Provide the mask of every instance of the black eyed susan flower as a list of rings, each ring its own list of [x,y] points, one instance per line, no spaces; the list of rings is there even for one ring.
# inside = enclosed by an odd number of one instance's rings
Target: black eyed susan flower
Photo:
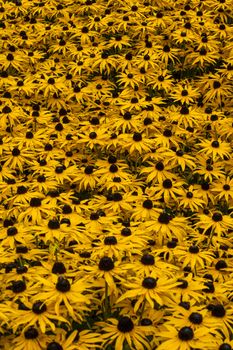
[[[181,349],[189,350],[193,348],[204,347],[213,342],[215,342],[214,336],[210,334],[208,329],[200,329],[194,330],[190,326],[186,326],[178,328],[167,324],[164,328],[162,327],[159,333],[162,339],[166,339],[158,347],[159,350],[167,349],[171,347],[178,350]]]
[[[104,332],[103,336],[105,345],[114,343],[114,348],[117,349],[122,350],[124,345],[129,343],[129,346],[133,346],[140,350],[144,348],[149,349],[150,345],[146,339],[146,331],[143,326],[139,326],[134,323],[133,319],[127,316],[122,316],[118,319],[111,318],[106,322],[101,322],[99,323]]]
[[[134,307],[135,313],[144,303],[148,302],[153,309],[156,304],[162,306],[164,303],[164,297],[169,299],[169,297],[172,293],[172,289],[177,285],[176,280],[167,278],[165,276],[157,277],[157,276],[154,270],[149,276],[143,277],[132,278],[130,282],[125,284],[128,290],[118,299],[118,303],[119,302],[127,298],[133,298],[138,297],[137,301]]]
[[[87,291],[88,286],[86,282],[81,279],[73,283],[68,279],[62,276],[58,276],[52,275],[50,279],[38,277],[38,281],[42,287],[41,291],[38,295],[38,297],[42,302],[45,301],[49,304],[53,303],[56,315],[60,315],[61,306],[62,302],[63,302],[68,312],[72,315],[74,319],[82,319],[82,311],[87,309],[87,305],[90,304],[90,298],[86,293],[84,296],[84,292]],[[36,302],[35,298],[34,296],[33,301]]]

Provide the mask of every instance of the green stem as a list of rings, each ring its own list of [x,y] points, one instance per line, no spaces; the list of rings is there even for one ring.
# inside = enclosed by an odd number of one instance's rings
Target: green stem
[[[213,227],[210,234],[209,241],[207,247],[208,250],[212,241],[212,238],[214,234],[214,230]]]
[[[139,324],[140,326],[141,321],[143,317],[143,315],[145,308],[146,303],[146,299],[144,299],[142,306],[142,307],[139,319]]]
[[[106,320],[108,316],[109,310],[108,295],[108,285],[106,281],[105,282],[105,293],[104,308],[104,319]]]

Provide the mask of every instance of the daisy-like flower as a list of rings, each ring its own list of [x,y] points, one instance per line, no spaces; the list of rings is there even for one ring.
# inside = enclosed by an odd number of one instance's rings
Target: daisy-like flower
[[[224,215],[220,212],[216,211],[211,213],[208,214],[210,215],[202,214],[196,214],[195,216],[196,220],[195,227],[197,228],[201,228],[203,231],[204,234],[207,230],[211,230],[213,235],[214,234],[215,234],[220,237],[229,229],[232,227],[233,223],[233,218],[228,215]]]
[[[156,199],[160,199],[161,197],[163,198],[166,205],[170,204],[172,200],[176,201],[178,196],[180,196],[183,194],[183,190],[182,186],[184,183],[184,181],[180,180],[175,181],[168,178],[166,178],[162,183],[154,184],[148,191],[148,193]]]
[[[196,245],[190,245],[187,249],[186,246],[178,246],[175,252],[175,255],[178,259],[179,262],[182,262],[182,268],[186,268],[185,267],[190,265],[192,271],[197,273],[199,267],[203,269],[206,263],[207,263],[211,264],[213,260],[213,254],[210,252],[202,250]]]
[[[46,336],[40,334],[39,330],[34,327],[30,327],[24,331],[19,335],[10,340],[9,349],[14,350],[12,349],[23,350],[41,350],[46,347],[45,346]]]
[[[186,83],[187,84],[183,83],[181,84],[177,84],[174,86],[174,90],[171,92],[171,96],[174,100],[175,101],[179,101],[183,104],[187,104],[192,103],[200,96],[200,94],[197,88],[193,88],[190,84]]]
[[[219,139],[217,140],[203,140],[197,145],[201,148],[199,152],[197,153],[204,153],[208,156],[212,157],[213,161],[221,159],[221,161],[224,157],[225,156],[230,157],[231,148],[229,143],[223,141]]]
[[[101,334],[96,333],[89,330],[84,330],[80,331],[76,330],[66,333],[64,329],[58,329],[56,333],[56,335],[52,335],[46,343],[47,347],[48,350],[58,349],[69,350],[73,350],[77,349],[84,350],[88,350],[94,348],[94,349],[102,347],[100,345],[103,340]]]
[[[231,179],[228,177],[224,179],[222,179],[222,181],[215,182],[214,181],[212,190],[214,194],[215,193],[217,199],[219,200],[224,199],[227,203],[231,204],[233,199],[233,179]]]
[[[203,298],[202,292],[204,287],[204,283],[203,278],[201,278],[197,276],[193,276],[193,274],[187,272],[187,277],[186,275],[185,277],[183,272],[179,272],[181,273],[177,275],[177,285],[174,290],[173,293],[175,297],[175,299],[182,301],[189,301],[193,299],[197,302],[199,302],[204,299]],[[166,302],[169,304],[170,299]]]
[[[158,182],[161,183],[167,178],[175,178],[175,174],[171,172],[172,167],[171,167],[167,164],[165,164],[165,161],[161,160],[155,163],[151,161],[148,161],[147,164],[148,166],[143,167],[140,172],[142,174],[148,174],[146,180],[148,182],[152,182],[152,184],[154,184]]]
[[[175,149],[164,149],[165,163],[165,164],[168,163],[171,167],[172,168],[176,166],[180,166],[183,172],[186,169],[184,168],[194,169],[195,167],[195,158],[186,153],[179,149],[178,150],[174,148]]]
[[[96,279],[106,283],[108,287],[107,287],[111,295],[113,293],[117,296],[119,292],[118,292],[115,281],[114,282],[114,277],[121,280],[122,278],[121,279],[122,272],[118,262],[113,262],[115,261],[111,258],[106,256],[100,258],[98,265],[94,263],[92,266],[80,266],[81,271],[82,270],[87,271],[87,273],[85,279],[89,280],[90,276],[95,276]]]
[[[211,182],[215,179],[220,179],[224,178],[224,175],[223,164],[221,160],[213,162],[212,159],[202,153],[203,154],[197,154],[196,157],[196,169],[194,169],[194,174],[196,173],[201,175],[203,176],[205,181],[209,181]]]
[[[229,303],[225,304],[219,303],[212,303],[207,306],[207,308],[212,318],[210,318],[210,327],[214,328],[216,331],[220,329],[221,329],[221,331],[225,337],[230,337],[232,327],[233,311],[232,307]]]
[[[157,304],[161,306],[164,305],[164,297],[169,300],[169,297],[173,292],[174,287],[178,285],[174,278],[168,278],[164,276],[157,277],[157,276],[154,270],[149,276],[143,277],[132,277],[130,282],[123,283],[128,290],[120,296],[117,302],[121,302],[123,300],[127,298],[137,298],[134,309],[136,313],[142,304],[148,302],[152,309]]]
[[[136,204],[136,209],[135,207],[131,216],[132,219],[140,220],[140,219],[144,221],[148,219],[152,219],[157,216],[157,213],[162,211],[161,209],[157,209],[159,208],[159,202],[154,202],[150,199],[143,196],[142,197],[141,199],[140,197]],[[156,207],[157,204],[157,208]]]
[[[174,235],[180,241],[182,241],[183,237],[185,237],[189,229],[187,223],[187,218],[180,216],[176,216],[174,217],[165,212],[162,213],[158,214],[157,213],[157,218],[153,220],[147,220],[147,222],[145,222],[145,226],[147,230],[152,230],[154,233],[155,237],[158,241],[161,246],[162,244],[166,238],[170,239],[174,238]]]
[[[204,200],[200,198],[200,194],[197,193],[199,192],[192,187],[194,186],[189,186],[189,188],[188,189],[184,191],[184,193],[179,199],[179,206],[184,209],[189,209],[193,212],[197,211],[204,206],[205,202]]]
[[[33,224],[39,224],[41,223],[43,218],[45,219],[46,218],[50,215],[54,215],[55,214],[55,210],[49,205],[45,203],[44,202],[44,196],[41,194],[40,196],[31,198],[27,205],[24,205],[23,208],[22,212],[19,214],[18,218],[19,222],[23,221],[25,223],[31,222]]]
[[[57,320],[65,323],[68,321],[64,317],[56,315],[53,310],[53,308],[50,304],[50,307],[47,307],[46,303],[38,300],[33,303],[24,302],[25,308],[26,310],[14,309],[12,320],[13,322],[13,331],[16,332],[19,327],[23,325],[23,330],[27,329],[27,328],[32,326],[39,327],[42,333],[45,333],[49,329],[55,332],[56,327],[53,321]],[[16,304],[15,307],[16,309]]]
[[[190,350],[193,348],[200,348],[205,347],[215,341],[214,336],[210,334],[208,329],[201,328],[194,330],[189,326],[180,327],[180,328],[167,324],[159,328],[159,337],[163,340],[161,344],[156,348],[159,350],[171,349],[178,350]]]
[[[64,303],[65,307],[69,313],[74,319],[78,320],[82,319],[82,312],[87,309],[87,307],[90,303],[90,296],[86,293],[89,286],[83,279],[79,279],[79,280],[72,283],[66,278],[62,276],[57,277],[53,275],[48,279],[37,276],[39,277],[37,279],[41,286],[41,292],[37,296],[33,298],[33,303],[39,298],[41,302],[46,301],[47,305],[53,304],[56,315],[60,316],[61,310],[61,304]]]
[[[2,157],[2,160],[5,161],[5,166],[8,166],[12,168],[13,169],[19,169],[22,173],[23,169],[23,166],[32,164],[31,163],[31,161],[32,155],[31,150],[26,148],[27,149],[25,149],[22,144],[21,146],[15,147],[11,147],[11,149],[10,150],[6,152],[4,157]]]
[[[127,344],[133,349],[143,350],[145,348],[149,350],[150,346],[146,338],[146,331],[145,327],[136,325],[130,317],[126,316],[122,316],[118,319],[111,318],[106,322],[100,322],[98,323],[101,327],[105,333],[102,336],[104,340],[104,346],[114,343],[115,350],[123,350],[123,345]]]

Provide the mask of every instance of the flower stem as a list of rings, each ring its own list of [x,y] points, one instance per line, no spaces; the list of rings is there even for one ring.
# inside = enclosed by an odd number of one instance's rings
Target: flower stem
[[[145,308],[146,303],[146,299],[144,299],[142,306],[141,312],[139,318],[139,326],[141,322],[141,321],[143,317],[143,315]]]
[[[210,246],[210,245],[212,241],[212,238],[214,234],[214,229],[212,228],[209,239],[207,247],[208,250]]]
[[[108,285],[106,281],[105,282],[105,293],[104,308],[104,319],[106,320],[108,316],[109,310],[108,295]]]

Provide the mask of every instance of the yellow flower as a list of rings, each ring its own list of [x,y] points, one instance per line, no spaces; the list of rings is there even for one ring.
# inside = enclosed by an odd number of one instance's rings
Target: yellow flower
[[[109,318],[107,322],[100,322],[98,323],[101,327],[105,333],[102,336],[104,340],[104,344],[105,348],[108,344],[112,344],[114,341],[114,350],[123,350],[123,345],[127,344],[133,349],[143,350],[145,348],[149,350],[150,346],[146,338],[146,331],[145,327],[141,326],[137,326],[130,317],[126,316],[121,316],[118,320],[113,318]]]
[[[87,306],[91,303],[88,293],[83,293],[88,291],[89,286],[84,279],[79,279],[73,283],[63,276],[58,276],[53,275],[48,279],[38,276],[37,280],[41,287],[41,291],[31,300],[36,303],[36,300],[46,301],[48,305],[53,304],[56,315],[61,316],[61,311],[62,303],[63,303],[68,313],[76,320],[82,320],[83,316],[82,313],[88,309]]]
[[[174,278],[168,278],[164,276],[157,277],[155,270],[151,274],[144,277],[133,277],[128,280],[130,281],[122,284],[127,288],[126,292],[121,295],[117,302],[121,302],[123,300],[127,298],[137,298],[137,300],[134,307],[134,311],[137,312],[142,304],[148,302],[151,308],[154,308],[157,304],[163,307],[164,303],[164,297],[166,297],[166,301],[171,296],[173,292],[172,290],[177,284]]]

